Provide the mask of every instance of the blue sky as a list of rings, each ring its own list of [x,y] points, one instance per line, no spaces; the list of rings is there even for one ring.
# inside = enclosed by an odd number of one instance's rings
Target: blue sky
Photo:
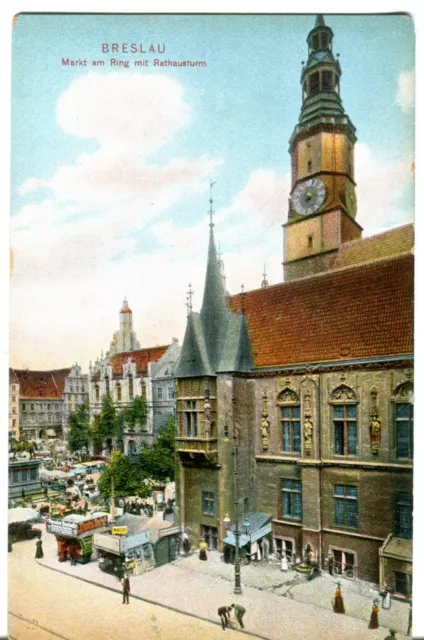
[[[282,281],[282,224],[286,221],[290,165],[288,142],[299,115],[301,62],[307,59],[306,37],[316,18],[312,15],[224,16],[20,15],[13,31],[11,242],[15,257],[11,299],[11,359],[15,366],[37,368],[65,366],[76,360],[85,366],[108,346],[117,325],[120,305],[125,293],[134,312],[134,327],[143,346],[168,343],[174,335],[182,340],[185,322],[185,294],[189,281],[193,282],[195,310],[201,304],[208,232],[208,176],[214,177],[215,233],[223,254],[229,292],[259,287],[265,262],[270,283]],[[357,129],[356,172],[359,211],[357,218],[368,235],[412,220],[414,204],[411,166],[414,156],[413,104],[414,26],[409,16],[324,16],[334,33],[333,51],[339,53],[342,70],[341,95],[345,109]],[[102,54],[102,43],[165,44],[166,54]],[[207,67],[152,67],[154,59],[205,61]],[[87,60],[87,66],[64,67],[61,58]],[[130,68],[111,68],[109,59],[130,60]],[[133,68],[133,60],[149,60],[150,67]],[[91,60],[105,60],[105,69],[90,67]]]

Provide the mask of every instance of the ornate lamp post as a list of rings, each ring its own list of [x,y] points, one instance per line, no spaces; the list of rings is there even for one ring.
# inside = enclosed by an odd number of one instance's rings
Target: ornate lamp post
[[[235,396],[233,396],[233,445],[234,467],[234,494],[235,516],[235,528],[234,532],[235,542],[235,557],[234,561],[235,573],[235,577],[234,594],[242,594],[241,583],[240,560],[240,538],[239,523],[238,500],[238,465],[237,461],[238,451],[238,438],[239,432],[235,420]]]

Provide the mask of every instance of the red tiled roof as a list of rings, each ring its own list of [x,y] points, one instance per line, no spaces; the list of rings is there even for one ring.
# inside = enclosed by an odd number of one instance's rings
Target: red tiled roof
[[[132,361],[136,363],[136,372],[142,375],[147,375],[147,367],[148,363],[157,361],[166,351],[169,347],[169,345],[164,346],[159,346],[120,353],[113,356],[107,361],[107,364],[112,366],[112,374],[115,376],[120,376],[123,372],[123,365],[127,362],[129,357],[131,357]]]
[[[414,262],[412,254],[388,260],[326,273],[245,293],[243,303],[250,336],[255,364],[257,368],[391,355],[411,354],[413,350],[413,280]],[[231,311],[241,312],[241,294],[229,299]]]
[[[414,224],[409,224],[404,226],[399,227],[371,236],[352,241],[341,246],[338,251],[336,258],[332,266],[332,269],[351,266],[380,259],[389,258],[413,250],[414,244]]]
[[[71,370],[69,367],[65,369],[45,371],[18,370],[14,369],[9,370],[11,376],[13,371],[19,381],[20,387],[20,398],[31,398],[36,399],[40,397],[54,399],[61,398],[64,390],[65,381]]]

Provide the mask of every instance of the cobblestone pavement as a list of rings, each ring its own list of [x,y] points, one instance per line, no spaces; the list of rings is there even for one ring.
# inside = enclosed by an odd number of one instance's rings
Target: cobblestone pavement
[[[196,555],[180,559],[143,575],[131,578],[131,596],[164,606],[202,619],[218,623],[217,607],[238,602],[246,608],[245,632],[272,640],[287,640],[303,638],[322,640],[350,640],[367,637],[371,639],[384,639],[388,634],[387,625],[399,630],[398,639],[403,640],[407,625],[408,607],[403,603],[394,602],[391,611],[380,611],[380,629],[368,630],[368,623],[374,593],[365,598],[360,583],[349,585],[347,580],[341,580],[346,606],[346,615],[334,614],[331,607],[331,598],[334,592],[335,580],[327,575],[309,582],[294,572],[283,573],[275,566],[242,566],[243,593],[237,596],[233,594],[234,567],[221,562],[219,554],[209,553],[207,562],[199,561]],[[100,571],[96,562],[71,567],[68,563],[58,563],[56,555],[56,543],[54,535],[43,533],[45,556],[41,562],[44,566],[117,591],[121,591],[121,585],[116,578]]]

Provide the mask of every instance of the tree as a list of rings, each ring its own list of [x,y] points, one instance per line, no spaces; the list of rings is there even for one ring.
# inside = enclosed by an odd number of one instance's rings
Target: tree
[[[69,419],[68,446],[70,451],[73,452],[82,451],[85,447],[88,451],[89,441],[89,414],[87,405],[84,404],[79,406],[76,411],[70,414]]]
[[[147,403],[145,398],[141,396],[137,396],[123,411],[123,418],[125,425],[131,429],[135,429],[137,426],[142,428],[146,425],[147,419]]]
[[[102,407],[100,415],[98,427],[99,435],[102,440],[109,438],[113,439],[117,436],[119,427],[119,420],[115,405],[109,394],[106,394],[103,398],[102,403]]]
[[[155,441],[150,449],[144,448],[140,453],[140,463],[143,475],[146,477],[163,482],[175,480],[175,433],[174,418],[170,416],[167,422],[161,429]]]
[[[106,465],[100,476],[98,483],[98,488],[100,492],[105,498],[109,499],[111,495],[112,481],[112,474],[114,478],[114,485],[115,495],[117,498],[132,495],[138,495],[141,497],[148,497],[151,493],[151,487],[145,483],[138,464],[131,464],[128,458],[119,451],[115,450],[112,455],[111,463]]]

